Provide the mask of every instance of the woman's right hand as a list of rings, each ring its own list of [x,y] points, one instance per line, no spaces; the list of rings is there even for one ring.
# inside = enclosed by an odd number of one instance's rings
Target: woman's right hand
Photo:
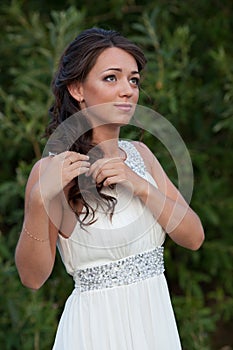
[[[50,156],[46,158],[46,161],[40,161],[39,174],[38,180],[36,184],[37,190],[39,190],[42,197],[45,203],[50,201],[54,198],[76,177],[87,172],[88,172],[90,165],[89,156],[85,155],[75,152],[70,151],[66,151],[54,156]]]

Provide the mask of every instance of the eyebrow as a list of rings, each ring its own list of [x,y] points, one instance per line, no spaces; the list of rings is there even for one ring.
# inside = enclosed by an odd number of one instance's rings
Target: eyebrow
[[[117,68],[111,67],[113,68],[109,68],[103,71],[102,73],[113,70],[117,71],[122,72],[122,69],[121,68]],[[131,71],[131,74],[139,74],[139,72],[137,71]]]

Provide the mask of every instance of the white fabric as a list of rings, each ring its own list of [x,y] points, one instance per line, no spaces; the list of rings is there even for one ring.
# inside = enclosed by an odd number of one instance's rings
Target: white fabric
[[[98,290],[82,292],[77,287],[69,297],[66,303],[58,328],[53,350],[180,350],[181,346],[165,277],[163,274],[131,284]],[[98,220],[85,231],[77,224],[71,236],[67,239],[59,235],[58,248],[68,273],[73,275],[75,270],[107,263],[146,251],[149,251],[163,244],[165,237],[165,232],[154,219],[151,213],[138,198],[133,197],[130,192],[119,184],[110,192],[118,199],[112,222],[102,209],[98,209]],[[149,182],[156,186],[152,177],[146,172],[145,176]]]

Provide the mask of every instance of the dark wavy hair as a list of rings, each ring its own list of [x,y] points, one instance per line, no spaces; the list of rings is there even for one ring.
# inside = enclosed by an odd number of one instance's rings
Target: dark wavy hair
[[[139,72],[144,68],[146,61],[144,54],[140,48],[116,31],[97,28],[91,28],[80,33],[66,48],[60,59],[57,71],[52,81],[52,91],[54,95],[54,103],[50,109],[49,114],[51,119],[49,124],[46,129],[46,136],[50,137],[54,132],[63,122],[76,113],[80,112],[75,120],[75,127],[78,131],[80,136],[70,145],[69,150],[89,155],[91,163],[101,156],[101,150],[96,148],[99,146],[94,145],[92,139],[92,130],[86,118],[82,118],[79,104],[70,94],[67,87],[73,83],[78,82],[84,82],[88,74],[95,64],[100,54],[107,48],[116,47],[124,50],[135,58]],[[95,215],[95,211],[98,205],[105,203],[110,214],[112,216],[116,202],[115,198],[109,195],[104,194],[102,190],[102,184],[96,188],[88,177],[81,175],[75,179],[68,193],[68,201],[71,207],[75,211],[78,220],[82,226],[89,225],[96,221]],[[87,210],[78,212],[77,206],[79,203]],[[86,215],[81,219],[79,215],[83,213]]]

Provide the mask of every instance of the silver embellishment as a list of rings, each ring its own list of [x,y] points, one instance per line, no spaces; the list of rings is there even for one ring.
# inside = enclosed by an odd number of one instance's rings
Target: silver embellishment
[[[161,274],[164,272],[163,247],[160,246],[149,252],[145,252],[106,264],[75,271],[74,275],[75,287],[80,289],[81,292],[108,288],[135,283]]]
[[[146,170],[144,162],[140,154],[133,144],[131,142],[123,140],[120,140],[118,144],[119,144],[119,147],[123,149],[127,154],[127,158],[125,161],[126,164],[135,172],[139,175],[143,177],[145,177],[145,174]]]

